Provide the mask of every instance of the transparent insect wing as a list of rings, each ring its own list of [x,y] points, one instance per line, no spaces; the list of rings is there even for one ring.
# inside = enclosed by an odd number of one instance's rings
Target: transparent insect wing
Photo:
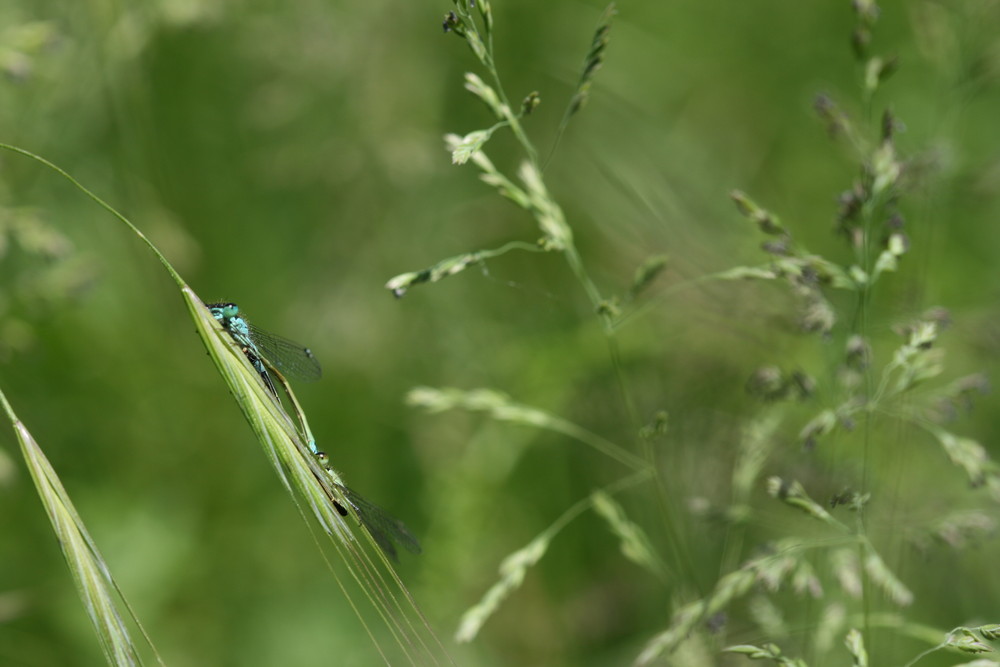
[[[247,323],[250,337],[263,356],[284,374],[294,379],[305,381],[315,381],[321,378],[322,371],[318,361],[309,349],[292,341],[262,330],[252,325]]]
[[[369,531],[375,541],[394,561],[397,553],[393,543],[399,544],[411,553],[418,554],[422,551],[419,543],[402,522],[388,514],[385,510],[369,502],[349,488],[341,487],[348,499],[357,511],[365,528]]]

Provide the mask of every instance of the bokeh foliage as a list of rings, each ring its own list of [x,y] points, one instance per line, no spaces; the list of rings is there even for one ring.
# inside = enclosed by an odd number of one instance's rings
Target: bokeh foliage
[[[490,585],[503,558],[528,543],[577,501],[620,476],[614,463],[558,434],[455,412],[430,416],[403,404],[413,386],[489,387],[620,443],[637,442],[599,323],[565,263],[553,254],[512,253],[394,300],[383,286],[388,277],[470,251],[538,237],[533,221],[448,159],[441,136],[489,126],[490,112],[463,89],[464,74],[477,66],[467,47],[439,30],[448,2],[319,2],[8,0],[0,8],[0,138],[55,160],[138,222],[202,296],[237,301],[257,324],[310,345],[325,367],[323,382],[298,388],[315,433],[350,484],[409,523],[425,552],[402,563],[400,572],[444,640]],[[546,169],[546,182],[565,212],[590,275],[605,293],[625,294],[637,267],[652,255],[669,255],[667,269],[646,292],[652,304],[619,331],[622,372],[644,422],[667,410],[668,434],[655,439],[658,463],[675,507],[726,505],[740,438],[763,409],[746,382],[761,366],[832,371],[843,337],[826,343],[796,330],[794,301],[778,285],[725,282],[666,294],[672,285],[761,259],[759,235],[733,207],[727,193],[737,187],[775,211],[810,251],[849,262],[845,243],[833,232],[838,196],[857,174],[850,152],[829,137],[812,109],[816,93],[827,93],[857,119],[879,122],[857,95],[862,74],[851,55],[851,4],[762,1],[751,3],[620,3],[604,65]],[[370,664],[375,656],[209,362],[168,279],[140,244],[93,204],[34,164],[4,154],[0,166],[0,383],[57,471],[169,665]],[[906,125],[895,141],[915,167],[902,207],[912,248],[869,304],[873,354],[883,365],[902,340],[891,329],[934,306],[949,307],[953,324],[941,337],[949,377],[997,371],[1000,154],[1000,2],[885,2],[873,45],[899,57],[900,69],[875,97]],[[626,558],[602,516],[587,512],[566,527],[474,643],[451,650],[460,664],[621,664],[631,661],[683,602],[709,592],[723,572],[726,530],[703,513],[666,514],[651,488],[617,496],[629,517],[645,527],[653,548],[686,566],[664,582]],[[996,543],[957,552],[915,538],[951,510],[989,507],[926,435],[890,420],[882,422],[863,472],[850,437],[805,452],[794,429],[776,434],[766,473],[798,477],[821,501],[867,473],[897,518],[869,529],[914,594],[913,619],[940,629],[996,621]],[[0,456],[0,663],[93,665],[100,655],[21,465],[10,437]],[[542,103],[524,125],[543,150],[553,141],[603,3],[494,1],[497,63],[513,98],[540,91]],[[746,532],[748,546],[800,529],[803,518],[768,497],[761,482],[749,494],[765,511]],[[996,455],[994,397],[984,397],[955,430],[978,438]],[[927,647],[887,632],[868,650],[892,664]],[[520,157],[512,137],[499,133],[489,142],[490,158],[511,173]],[[764,632],[734,613],[728,643],[761,643]],[[793,624],[786,653],[817,627],[816,610],[799,601],[805,621]],[[822,405],[791,405],[789,423],[804,425]],[[849,329],[853,303],[836,302]]]

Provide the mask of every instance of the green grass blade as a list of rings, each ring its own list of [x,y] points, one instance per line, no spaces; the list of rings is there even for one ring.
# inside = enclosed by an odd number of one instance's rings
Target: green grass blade
[[[1,390],[0,401],[13,425],[24,459],[53,528],[86,611],[92,622],[108,663],[115,665],[139,665],[143,664],[123,617],[132,618],[159,661],[163,664],[153,645],[113,579],[109,569],[52,466],[26,427],[16,416]]]
[[[338,507],[349,508],[349,516],[360,526],[361,518],[353,510],[353,505],[345,495],[343,482],[335,471],[323,467],[308,447],[309,429],[296,399],[280,374],[274,373],[297,410],[298,426],[266,387],[237,344],[205,307],[202,300],[187,286],[182,292],[201,339],[282,482],[305,515],[305,507],[326,534],[352,579],[379,618],[385,623],[405,660],[413,664],[435,664],[449,660],[415,603],[368,532],[359,529],[368,549],[364,547]],[[329,562],[330,568],[340,587],[385,661],[390,660],[347,586]]]

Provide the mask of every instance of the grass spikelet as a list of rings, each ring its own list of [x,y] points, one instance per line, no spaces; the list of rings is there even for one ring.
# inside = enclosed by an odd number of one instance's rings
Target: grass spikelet
[[[465,89],[480,98],[494,114],[497,119],[504,119],[509,112],[499,98],[495,90],[483,81],[479,76],[474,73],[466,73],[465,78]]]
[[[732,190],[729,195],[736,205],[738,210],[749,220],[755,224],[765,235],[777,235],[786,234],[785,230],[777,216],[759,206],[743,192],[738,190]]]
[[[137,648],[132,640],[123,616],[131,618],[155,654],[155,649],[115,582],[106,563],[88,532],[54,469],[26,427],[15,415],[4,394],[0,390],[0,402],[13,425],[24,459],[53,528],[82,602],[93,625],[108,664],[127,666],[143,664]],[[157,653],[156,660],[163,664]]]
[[[998,526],[997,519],[988,512],[974,511],[959,511],[948,514],[933,523],[914,537],[914,542],[918,548],[927,549],[931,538],[953,549],[961,549],[991,537],[997,532]]]
[[[950,461],[965,472],[972,486],[980,486],[984,484],[988,477],[996,477],[998,472],[996,463],[991,460],[982,445],[971,438],[959,437],[943,429],[932,427],[931,431],[938,441]]]
[[[445,259],[426,269],[420,271],[403,273],[393,277],[385,284],[385,288],[391,291],[396,298],[402,298],[411,287],[426,283],[433,283],[457,274],[473,266],[482,266],[485,260],[497,257],[513,250],[520,250],[532,252],[540,252],[544,250],[538,246],[514,241],[494,250],[482,250],[463,254]]]
[[[687,604],[674,615],[668,628],[651,639],[637,658],[635,665],[645,665],[674,650],[704,620],[726,609],[734,600],[744,597],[760,582],[771,591],[777,590],[785,578],[794,571],[801,557],[801,543],[792,539],[785,539],[775,544],[773,552],[765,554],[746,563],[741,568],[721,577],[714,589],[706,598]]]
[[[554,153],[572,117],[586,105],[590,97],[592,82],[597,72],[604,63],[605,52],[610,41],[610,32],[613,20],[618,12],[613,2],[605,8],[599,19],[589,48],[582,65],[581,73],[576,86],[564,112],[551,147],[549,154],[549,160]]]
[[[863,637],[860,631],[852,628],[848,633],[845,639],[845,644],[852,657],[854,667],[868,667],[869,664],[868,655],[864,645]]]
[[[955,649],[963,653],[970,654],[976,654],[993,652],[996,651],[992,647],[985,643],[971,630],[967,628],[959,628],[951,632],[945,642],[945,647]]]
[[[776,644],[768,643],[761,646],[751,645],[742,645],[732,646],[722,650],[725,652],[744,655],[753,660],[769,660],[782,667],[807,667],[807,663],[800,659],[795,659],[789,658],[783,655],[780,648]]]
[[[973,655],[996,652],[994,648],[982,640],[995,641],[998,637],[997,632],[998,624],[989,624],[972,628],[960,626],[955,628],[946,635],[941,643],[925,651],[906,664],[905,667],[911,667],[927,655],[945,649],[969,655]],[[983,658],[962,664],[962,667],[989,667],[1000,663],[992,659]]]
[[[599,19],[590,47],[584,59],[582,70],[575,92],[569,103],[566,113],[566,120],[582,109],[588,101],[592,82],[594,77],[603,64],[606,50],[610,40],[610,31],[613,20],[617,13],[615,4],[611,3],[606,8]]]
[[[857,552],[849,547],[833,550],[829,555],[829,562],[834,574],[838,581],[842,590],[854,598],[861,598],[863,586],[862,587],[861,569]]]
[[[458,165],[465,164],[471,158],[474,153],[479,152],[492,135],[492,131],[488,130],[477,130],[466,135],[458,140],[452,151],[452,163]]]
[[[793,590],[800,595],[807,594],[816,599],[823,597],[823,590],[822,585],[811,564],[806,560],[800,560],[797,565],[792,577],[792,584]]]
[[[495,612],[503,601],[522,584],[528,568],[534,566],[546,553],[551,539],[549,533],[543,533],[523,548],[506,557],[499,567],[500,579],[487,592],[478,604],[467,610],[463,615],[455,635],[455,641],[463,643],[472,641],[485,623]]]
[[[785,578],[794,571],[802,550],[799,542],[793,539],[785,539],[775,544],[773,553],[765,554],[746,563],[740,568],[721,577],[713,590],[706,598],[689,603],[675,613],[668,628],[649,640],[635,661],[635,665],[646,665],[675,650],[700,623],[717,613],[724,611],[734,600],[744,597],[759,583],[763,583],[769,590],[777,590]]]
[[[740,443],[739,455],[732,474],[733,502],[734,506],[743,506],[749,501],[749,497],[774,446],[772,438],[780,420],[774,415],[749,423],[743,433]]]
[[[785,503],[802,511],[811,516],[828,524],[843,528],[843,526],[818,503],[809,497],[800,483],[796,481],[788,482],[778,477],[770,477],[767,484],[769,494]]]
[[[554,250],[564,250],[573,243],[573,237],[572,230],[566,222],[562,210],[549,193],[538,167],[532,161],[523,161],[518,171],[518,176],[526,187],[533,214],[544,236],[544,245]]]
[[[618,445],[573,423],[535,408],[516,403],[503,393],[489,389],[463,390],[452,388],[439,389],[427,387],[416,387],[409,392],[406,399],[408,405],[421,407],[433,413],[454,409],[461,409],[488,413],[493,419],[544,428],[571,437],[624,464],[637,470],[648,470],[649,466],[644,460],[628,452]]]
[[[820,654],[827,654],[833,647],[835,638],[839,637],[847,622],[847,615],[845,607],[842,603],[836,602],[826,606],[813,633],[816,650]]]
[[[520,206],[532,212],[544,236],[542,244],[545,249],[554,250],[565,250],[572,242],[572,230],[566,222],[562,210],[549,193],[538,167],[530,160],[523,162],[518,171],[518,175],[525,187],[521,188],[500,173],[480,148],[490,136],[475,132],[464,137],[452,134],[445,136],[446,145],[451,152],[455,163],[463,163],[469,160],[473,161],[483,172],[481,179],[497,188],[500,193]]]
[[[626,301],[633,301],[651,286],[667,267],[669,259],[668,255],[655,255],[645,260],[636,270],[630,287],[626,295]]]
[[[685,606],[675,613],[668,628],[649,640],[634,662],[635,667],[641,667],[652,663],[663,655],[671,652],[684,641],[699,623],[707,616],[705,612],[706,607],[704,602],[700,600]]]
[[[486,622],[497,610],[502,602],[522,584],[529,568],[540,561],[559,532],[574,519],[590,507],[595,507],[595,496],[601,495],[609,502],[613,502],[612,495],[649,479],[649,472],[641,472],[625,478],[578,501],[564,512],[557,520],[525,546],[506,557],[499,566],[500,578],[486,593],[479,602],[464,613],[455,637],[457,642],[463,643],[472,641]]]
[[[788,625],[784,618],[780,608],[766,595],[754,595],[748,602],[747,609],[751,618],[769,638],[782,639],[787,638],[789,631]]]
[[[883,591],[892,602],[899,606],[907,606],[912,604],[914,597],[912,593],[887,566],[881,557],[871,546],[866,544],[864,566],[865,570],[868,574],[871,582]]]
[[[515,184],[500,172],[482,150],[472,152],[470,156],[471,161],[482,171],[479,179],[497,189],[498,193],[516,204],[523,209],[530,210],[531,202],[527,192]],[[447,149],[453,154],[462,138],[454,134],[449,134],[444,137]]]
[[[597,514],[604,518],[620,541],[622,554],[630,560],[643,567],[662,579],[666,577],[664,565],[657,555],[644,531],[626,516],[623,508],[605,492],[597,491],[592,494],[591,500]]]

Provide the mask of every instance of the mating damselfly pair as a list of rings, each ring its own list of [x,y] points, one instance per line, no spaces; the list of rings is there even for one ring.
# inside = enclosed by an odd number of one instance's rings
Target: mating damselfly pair
[[[266,332],[250,324],[243,316],[235,302],[206,303],[210,312],[240,347],[242,351],[267,388],[280,403],[280,396],[275,385],[276,379],[293,402],[301,422],[305,425],[304,418],[285,381],[285,377],[306,381],[315,381],[321,377],[321,367],[310,349],[286,339]],[[419,543],[405,525],[340,482],[340,476],[329,464],[328,456],[318,448],[311,434],[307,432],[308,446],[313,455],[330,476],[332,482],[355,511],[362,524],[382,550],[391,558],[396,559],[395,543],[414,553],[420,553]],[[347,517],[348,511],[336,499],[332,499],[339,514]]]

